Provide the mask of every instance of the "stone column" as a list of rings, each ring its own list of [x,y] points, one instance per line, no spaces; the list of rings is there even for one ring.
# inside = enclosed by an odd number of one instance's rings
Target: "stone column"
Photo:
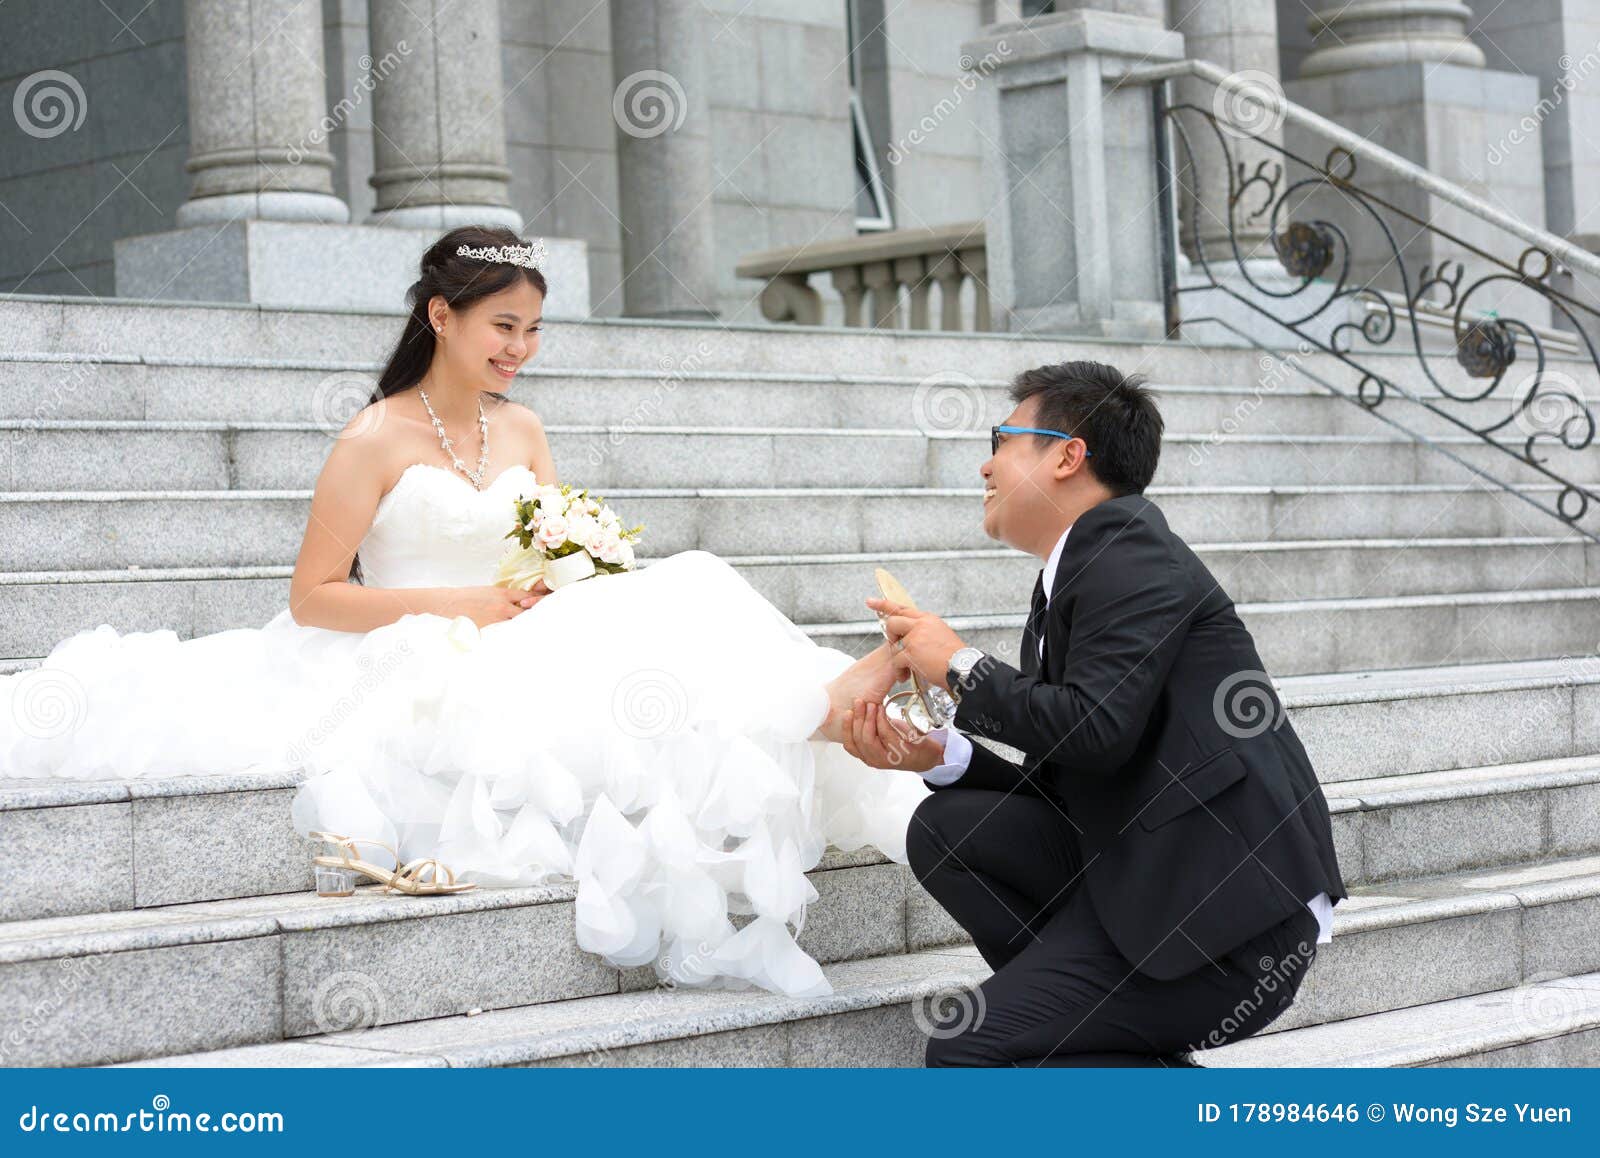
[[[623,313],[631,317],[706,318],[715,316],[716,285],[712,210],[712,162],[704,37],[698,0],[610,0],[619,196],[622,223]]]
[[[1173,104],[1190,104],[1213,113],[1227,137],[1235,174],[1241,164],[1251,174],[1262,161],[1281,166],[1282,154],[1266,146],[1282,144],[1282,91],[1275,0],[1172,0],[1172,25],[1184,35],[1186,57],[1213,62],[1230,73],[1230,86],[1219,88],[1196,78],[1183,78],[1174,83]],[[1230,174],[1228,163],[1209,128],[1191,114],[1182,117],[1194,146],[1193,173],[1184,180],[1180,210],[1180,236],[1185,254],[1196,257],[1195,230],[1211,262],[1234,260],[1228,230]],[[1254,202],[1235,211],[1234,233],[1242,257],[1273,256],[1267,245],[1270,222],[1267,217],[1249,218]],[[1179,144],[1174,140],[1175,162],[1185,163]]]
[[[962,55],[974,61],[999,60],[978,85],[977,123],[983,143],[987,278],[995,327],[1001,330],[1102,335],[1144,339],[1163,337],[1166,331],[1160,241],[1162,207],[1157,193],[1152,92],[1148,86],[1117,84],[1125,72],[1183,57],[1183,39],[1161,21],[1162,0],[1116,0],[1118,12],[1081,8],[985,28],[983,38],[962,45]]]
[[[1483,67],[1486,63],[1485,53],[1468,38],[1473,14],[1465,3],[1445,0],[1320,0],[1309,24],[1317,45],[1302,63],[1299,77],[1306,78],[1406,63],[1447,63],[1469,67]]]
[[[1496,190],[1542,163],[1545,184],[1547,227],[1595,254],[1600,250],[1600,151],[1589,145],[1600,119],[1600,31],[1593,22],[1593,0],[1520,0],[1515,5],[1473,0],[1478,34],[1496,46],[1496,62],[1538,79],[1539,91],[1525,118],[1486,143],[1487,181]],[[1600,281],[1586,276],[1560,275],[1555,284],[1594,310],[1600,310]],[[1600,324],[1585,315],[1581,320],[1591,332]],[[1570,324],[1558,315],[1557,325]]]
[[[190,156],[185,166],[191,175],[190,198],[176,212],[179,227],[244,220],[344,223],[350,218],[346,204],[332,192],[332,156],[325,147],[322,6],[313,0],[186,0],[186,31]]]
[[[370,0],[371,54],[375,61],[394,60],[396,66],[376,84],[373,95],[375,204],[369,224],[407,228],[447,229],[466,224],[502,225],[520,233],[524,222],[509,200],[498,0]]]
[[[1538,103],[1539,79],[1519,72],[1485,67],[1485,53],[1468,39],[1472,10],[1454,0],[1321,0],[1309,22],[1317,47],[1302,63],[1300,77],[1285,86],[1289,99],[1426,168],[1443,179],[1472,190],[1491,189],[1495,205],[1535,227],[1545,225],[1544,179],[1538,130],[1529,116]],[[1404,264],[1416,279],[1424,265],[1462,261],[1465,288],[1491,270],[1475,248],[1515,265],[1524,244],[1504,231],[1375,168],[1358,164],[1353,183],[1467,244],[1390,216],[1388,220]],[[1296,211],[1307,220],[1319,215],[1343,229],[1350,241],[1353,281],[1374,278],[1385,291],[1404,289],[1389,239],[1342,195],[1326,192]],[[1545,304],[1505,282],[1477,289],[1467,306],[1470,312],[1498,310],[1536,325],[1548,319]],[[1526,163],[1491,169],[1496,144],[1532,126],[1526,133]],[[1328,145],[1316,134],[1290,127],[1285,144],[1299,155],[1321,162]]]

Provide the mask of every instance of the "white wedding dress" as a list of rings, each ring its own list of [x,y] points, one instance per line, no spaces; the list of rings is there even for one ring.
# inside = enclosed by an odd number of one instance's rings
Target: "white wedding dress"
[[[105,624],[59,642],[40,668],[0,679],[0,776],[106,778],[306,769],[291,815],[298,832],[325,830],[397,844],[402,858],[434,856],[479,885],[523,885],[575,877],[577,943],[619,967],[654,963],[658,976],[684,985],[756,985],[787,994],[826,994],[828,981],[791,935],[816,893],[805,875],[830,843],[846,851],[870,845],[902,864],[909,815],[928,790],[916,773],[871,769],[834,744],[808,739],[826,713],[825,683],[851,663],[850,655],[816,645],[720,558],[689,550],[624,574],[597,577],[560,588],[511,620],[480,629],[467,618],[414,613],[366,634],[300,626],[285,609],[267,624],[180,641],[173,630],[121,633]],[[536,484],[532,469],[513,465],[481,492],[444,467],[415,463],[382,498],[358,553],[368,586],[394,588],[486,585],[507,546],[515,498]]]

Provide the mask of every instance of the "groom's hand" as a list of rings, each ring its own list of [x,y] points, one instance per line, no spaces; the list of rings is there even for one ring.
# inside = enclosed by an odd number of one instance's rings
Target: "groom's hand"
[[[857,698],[845,716],[843,746],[848,753],[871,767],[924,772],[944,762],[944,743],[940,740],[925,737],[911,742],[901,735],[889,721],[880,703]]]
[[[884,623],[891,642],[892,660],[897,681],[908,678],[913,668],[926,683],[948,690],[947,673],[950,658],[966,644],[941,618],[930,612],[902,606],[882,598],[868,598],[866,604],[885,618]]]

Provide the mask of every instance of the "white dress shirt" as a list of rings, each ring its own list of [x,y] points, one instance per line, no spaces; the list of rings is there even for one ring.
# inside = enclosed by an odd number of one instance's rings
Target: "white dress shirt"
[[[929,784],[945,786],[956,782],[966,771],[972,755],[972,741],[952,724],[949,728],[934,729],[928,735],[944,741],[945,762],[921,774]],[[1317,944],[1330,943],[1333,908],[1329,894],[1322,892],[1307,902],[1307,906],[1315,916],[1319,926]],[[1048,606],[1060,557],[1071,528],[1070,523],[1054,546],[1042,571],[1043,588]],[[1042,623],[1038,628],[1040,658],[1044,649],[1044,631]]]

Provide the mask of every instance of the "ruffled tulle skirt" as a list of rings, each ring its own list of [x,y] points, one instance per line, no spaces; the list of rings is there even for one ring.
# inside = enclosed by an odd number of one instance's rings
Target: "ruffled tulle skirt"
[[[659,977],[684,985],[754,984],[789,994],[825,994],[828,982],[794,939],[815,892],[805,874],[830,844],[847,851],[870,845],[903,864],[906,826],[926,787],[915,773],[870,769],[835,744],[808,739],[827,711],[823,685],[852,662],[846,653],[817,646],[717,556],[689,550],[627,574],[594,578],[558,590],[512,620],[480,629],[467,619],[415,613],[364,635],[299,626],[285,610],[261,629],[234,629],[185,641],[169,631],[119,633],[107,624],[62,641],[39,669],[0,679],[0,775],[108,778],[305,769],[292,811],[295,827],[385,840],[405,858],[434,856],[479,885],[522,885],[575,877],[577,942],[619,967],[653,963]]]

